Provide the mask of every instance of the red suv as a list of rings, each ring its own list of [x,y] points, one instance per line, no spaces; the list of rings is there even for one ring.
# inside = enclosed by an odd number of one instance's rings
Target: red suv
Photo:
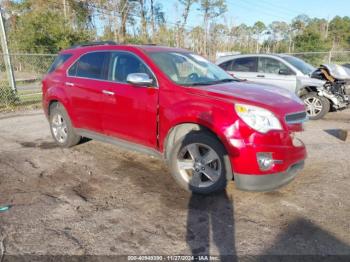
[[[48,118],[54,140],[62,147],[70,147],[78,144],[82,137],[90,138],[107,142],[159,156],[165,159],[173,176],[182,187],[196,193],[205,194],[224,189],[228,181],[234,179],[237,187],[244,190],[259,191],[272,190],[285,184],[292,180],[303,166],[306,153],[304,144],[293,135],[303,129],[302,124],[307,118],[302,101],[289,91],[268,86],[241,82],[234,78],[218,67],[197,54],[181,49],[148,45],[121,45],[108,42],[75,46],[60,53],[43,81],[43,107]]]

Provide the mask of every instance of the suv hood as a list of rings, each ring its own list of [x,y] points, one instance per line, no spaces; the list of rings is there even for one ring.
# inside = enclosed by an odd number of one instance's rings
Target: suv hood
[[[286,114],[290,113],[295,112],[305,111],[305,107],[303,102],[293,93],[285,89],[280,88],[272,86],[261,84],[257,84],[245,82],[232,82],[230,83],[226,83],[210,86],[193,87],[193,89],[200,90],[211,96],[219,97],[231,100],[235,103],[244,103],[259,106],[267,109],[277,114]]]

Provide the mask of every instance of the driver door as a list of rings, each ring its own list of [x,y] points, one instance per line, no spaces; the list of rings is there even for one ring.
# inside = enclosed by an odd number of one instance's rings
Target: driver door
[[[295,94],[296,86],[296,73],[279,60],[273,58],[267,57],[259,57],[258,64],[258,68],[257,81],[262,83],[276,86],[287,89]]]
[[[109,84],[103,89],[106,90],[105,94],[103,110],[103,127],[105,135],[113,136],[149,147],[156,148],[157,142],[157,119],[158,97],[159,92],[154,75],[145,63],[137,56],[128,52],[118,51],[111,53],[108,76]],[[154,79],[154,86],[150,87],[146,87],[138,86],[127,83],[127,76],[132,73],[145,73]]]

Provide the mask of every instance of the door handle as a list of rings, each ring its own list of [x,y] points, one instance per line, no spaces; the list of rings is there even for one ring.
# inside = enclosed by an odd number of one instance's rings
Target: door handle
[[[257,77],[264,78],[266,76],[264,75],[257,75]]]
[[[112,96],[113,95],[116,93],[106,90],[102,90],[102,93],[108,95]]]
[[[68,86],[74,86],[74,83],[69,82],[65,82],[65,85]]]

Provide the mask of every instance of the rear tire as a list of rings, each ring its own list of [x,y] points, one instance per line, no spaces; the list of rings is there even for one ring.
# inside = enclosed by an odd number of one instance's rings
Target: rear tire
[[[50,112],[49,119],[51,134],[57,145],[61,147],[68,148],[76,145],[81,141],[81,136],[77,135],[75,132],[70,119],[64,107],[59,103],[55,103],[50,106]]]
[[[330,110],[330,102],[327,98],[320,96],[315,92],[310,92],[302,97],[301,99],[302,99],[306,107],[306,111],[308,116],[310,120],[317,120],[323,118]]]
[[[200,194],[208,194],[224,190],[227,184],[227,179],[232,176],[227,176],[228,172],[232,172],[230,162],[226,150],[220,141],[210,133],[201,131],[193,131],[178,140],[170,150],[169,159],[169,164],[171,173],[180,186],[186,190]]]

